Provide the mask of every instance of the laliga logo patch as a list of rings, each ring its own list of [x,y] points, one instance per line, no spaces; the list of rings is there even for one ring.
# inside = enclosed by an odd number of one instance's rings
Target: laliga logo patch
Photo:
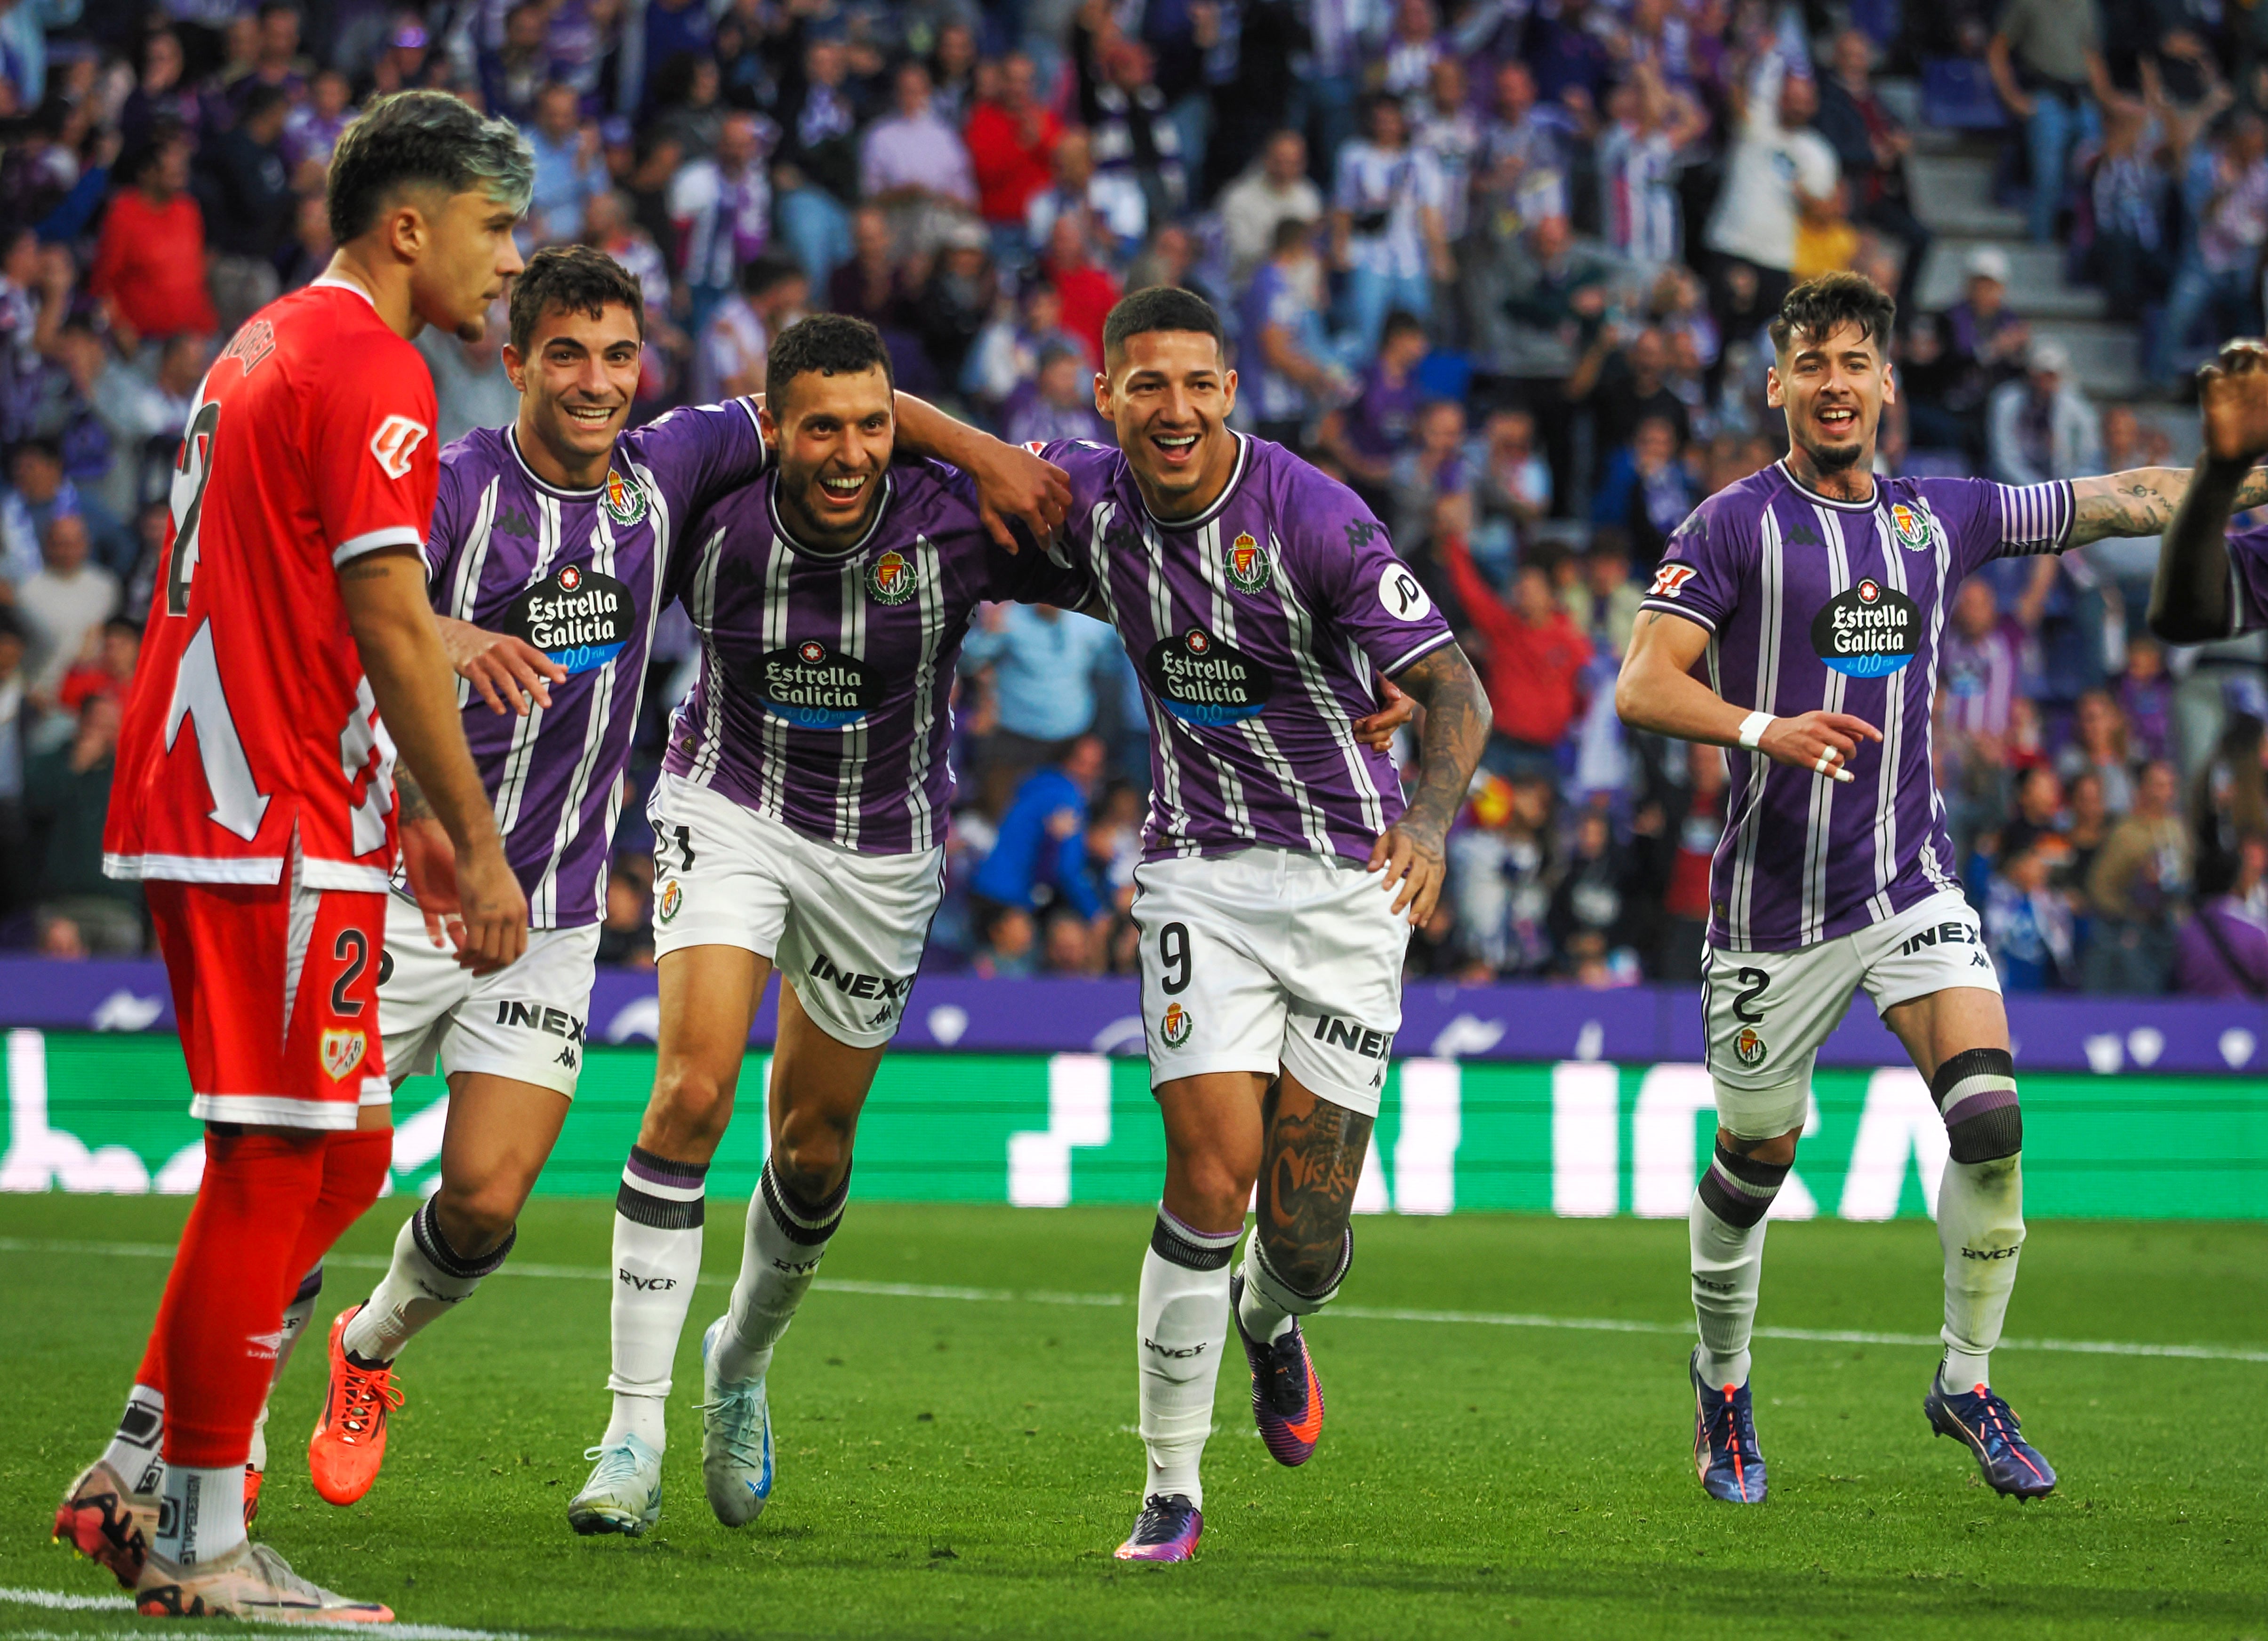
[[[635,525],[645,517],[648,503],[644,490],[636,481],[624,479],[618,470],[609,467],[601,495],[602,504],[610,516],[623,526]]]
[[[326,1074],[335,1082],[342,1079],[361,1064],[366,1051],[366,1034],[361,1030],[334,1028],[323,1030],[319,1040],[320,1056]]]
[[[1830,600],[1815,617],[1810,634],[1815,651],[1828,667],[1846,676],[1868,680],[1887,676],[1909,665],[1915,656],[1921,625],[1918,607],[1910,597],[1868,577]]]
[[[658,898],[657,913],[659,921],[665,924],[671,923],[682,908],[683,895],[681,883],[674,878],[665,882]]]
[[[1698,572],[1695,567],[1678,563],[1665,563],[1660,567],[1648,592],[1649,597],[1672,599],[1678,597],[1683,588]]]
[[[1160,1036],[1167,1047],[1177,1048],[1186,1043],[1193,1029],[1193,1016],[1177,1001],[1168,1004],[1160,1020]]]
[[[912,563],[895,548],[885,552],[868,567],[865,579],[869,594],[879,603],[893,607],[903,604],[913,597],[917,590],[917,578]]]
[[[1270,583],[1273,567],[1270,555],[1261,548],[1250,533],[1237,534],[1224,557],[1224,566],[1228,580],[1239,591],[1248,594],[1256,594],[1265,590]]]
[[[1753,1067],[1762,1063],[1767,1055],[1767,1049],[1764,1041],[1752,1027],[1743,1027],[1734,1040],[1734,1048],[1736,1056],[1744,1065]]]
[[[1894,532],[1900,544],[1911,551],[1927,551],[1933,545],[1933,526],[1932,522],[1920,510],[1904,502],[1892,504],[1890,511]]]

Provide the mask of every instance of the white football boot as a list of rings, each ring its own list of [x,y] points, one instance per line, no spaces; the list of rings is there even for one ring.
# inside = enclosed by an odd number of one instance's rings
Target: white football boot
[[[774,1480],[774,1449],[763,1378],[727,1383],[719,1380],[713,1360],[719,1336],[729,1324],[729,1316],[721,1316],[703,1334],[701,1349],[703,1376],[703,1479],[708,1499],[718,1520],[728,1527],[745,1526],[760,1515],[767,1505]]]
[[[222,1615],[267,1622],[387,1623],[395,1615],[382,1603],[357,1601],[325,1589],[295,1573],[271,1547],[243,1541],[214,1560],[180,1567],[151,1550],[144,1559],[136,1593],[136,1609],[144,1616],[203,1617]]]
[[[661,1512],[661,1454],[635,1434],[625,1434],[618,1443],[588,1448],[583,1457],[598,1461],[584,1487],[568,1504],[568,1520],[578,1534],[620,1534],[630,1536],[641,1535],[656,1523]]]

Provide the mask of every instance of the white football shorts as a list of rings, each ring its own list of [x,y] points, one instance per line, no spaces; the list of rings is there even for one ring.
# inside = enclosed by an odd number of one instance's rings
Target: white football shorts
[[[582,1063],[600,931],[598,925],[530,931],[526,953],[516,963],[478,978],[457,964],[454,948],[431,945],[417,907],[403,894],[388,894],[385,946],[377,995],[387,1070],[394,1078],[433,1071],[487,1073],[555,1090],[572,1099]]]
[[[902,854],[868,854],[806,836],[713,791],[664,772],[648,805],[658,843],[653,934],[657,958],[691,946],[725,945],[748,950],[772,961],[815,1022],[834,1039],[851,1047],[880,1047],[895,1035],[943,889],[942,849]]]
[[[1742,1139],[1764,1139],[1801,1128],[1806,1121],[1812,1070],[1817,1049],[1844,1019],[1855,991],[1863,986],[1880,1014],[1889,1007],[1944,990],[1965,987],[1999,991],[1999,983],[1976,914],[1958,891],[1941,891],[1890,919],[1797,951],[1742,953],[1710,947],[1705,958],[1704,1001],[1708,1061],[1724,1127]]]
[[[1287,1072],[1319,1097],[1369,1116],[1378,1114],[1395,1033],[1400,1028],[1402,972],[1410,931],[1378,874],[1336,857],[1256,845],[1229,856],[1146,861],[1136,870],[1132,916],[1140,931],[1142,1003],[1152,1085],[1214,1071]]]

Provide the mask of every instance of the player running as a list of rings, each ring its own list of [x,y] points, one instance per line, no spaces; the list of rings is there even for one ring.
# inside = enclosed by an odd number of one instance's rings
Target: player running
[[[1444,835],[1462,800],[1491,723],[1484,692],[1443,619],[1354,494],[1278,445],[1228,429],[1237,384],[1214,310],[1188,291],[1158,287],[1125,298],[1108,317],[1096,408],[1115,423],[1120,450],[1066,441],[1042,451],[1070,474],[1073,498],[1060,550],[1089,578],[1142,678],[1152,725],[1152,798],[1132,914],[1141,931],[1142,996],[1150,1066],[1168,1149],[1163,1199],[1140,1278],[1137,1333],[1141,1431],[1149,1454],[1145,1502],[1119,1559],[1186,1561],[1202,1531],[1200,1461],[1211,1422],[1220,1355],[1233,1315],[1251,1371],[1254,1414],[1270,1453],[1283,1465],[1303,1464],[1319,1439],[1325,1404],[1299,1321],[1336,1295],[1352,1259],[1350,1216],[1400,1018],[1402,970],[1410,927],[1430,916],[1442,885]],[[1388,677],[1425,709],[1416,795],[1406,806],[1392,760],[1357,734]],[[1257,1181],[1257,1221],[1236,1273],[1228,1269]]]
[[[2268,504],[2268,472],[2252,465],[2268,453],[2268,343],[2242,340],[2224,346],[2217,363],[2198,372],[2203,446],[2191,484],[2164,534],[2150,606],[2149,624],[2155,636],[2169,643],[2190,644],[2217,641],[2268,627],[2268,529],[2257,525],[2231,533],[2231,515]]]
[[[1697,1470],[1712,1498],[1756,1504],[1767,1494],[1748,1379],[1766,1214],[1788,1173],[1809,1112],[1813,1056],[1862,985],[1928,1084],[1948,1128],[1949,1154],[1934,1201],[1945,1267],[1944,1355],[1923,1403],[1933,1430],[1966,1442],[1994,1489],[2025,1498],[2051,1490],[2055,1471],[2027,1441],[1989,1375],[2022,1247],[2020,1105],[2005,1010],[1976,916],[1964,899],[1933,772],[1932,712],[1945,612],[1960,581],[1992,557],[2061,552],[2107,536],[2152,534],[2164,526],[2187,481],[2178,469],[2155,468],[2019,488],[1972,479],[1884,479],[1873,473],[1877,423],[1896,385],[1885,357],[1895,305],[1863,276],[1834,273],[1793,289],[1773,320],[1768,401],[1786,411],[1790,448],[1782,461],[1705,501],[1672,537],[1642,609],[1616,689],[1616,708],[1629,726],[1730,748],[1733,813],[1715,855],[1703,1008],[1719,1122],[1715,1153],[1690,1204],[1691,1282],[1701,1342],[1690,1358]]]
[[[483,120],[454,97],[421,91],[379,100],[344,134],[330,166],[327,203],[337,250],[323,277],[265,307],[241,328],[202,383],[177,462],[166,549],[124,724],[105,844],[107,874],[143,881],[168,972],[207,1159],[119,1439],[72,1484],[55,1530],[134,1588],[143,1615],[380,1622],[390,1610],[320,1589],[245,1535],[245,1466],[293,1285],[379,1193],[390,1161],[390,1092],[373,1004],[394,834],[394,749],[419,777],[453,854],[461,963],[483,975],[512,964],[526,944],[526,910],[465,742],[418,561],[436,492],[435,390],[409,338],[428,322],[477,340],[487,306],[521,266],[512,232],[529,198],[533,155],[509,123]]]

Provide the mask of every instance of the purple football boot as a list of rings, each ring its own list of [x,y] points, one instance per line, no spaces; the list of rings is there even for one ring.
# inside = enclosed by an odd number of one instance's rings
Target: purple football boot
[[[1759,1505],[1767,1498],[1767,1470],[1756,1439],[1749,1386],[1716,1387],[1705,1381],[1699,1372],[1700,1351],[1697,1346],[1689,1365],[1689,1373],[1696,1398],[1694,1453],[1697,1472],[1707,1494],[1721,1502]]]
[[[1999,1494],[2026,1499],[2047,1495],[2057,1484],[2057,1475],[2046,1459],[2021,1438],[2019,1420],[2004,1400],[1981,1384],[1970,1392],[1955,1393],[1945,1389],[1935,1373],[1923,1408],[1936,1434],[1958,1439],[1970,1448],[1987,1483]]]
[[[1116,1559],[1155,1562],[1185,1562],[1193,1558],[1202,1529],[1202,1514],[1185,1495],[1152,1494],[1148,1498],[1129,1538],[1114,1551]]]
[[[1243,1277],[1232,1277],[1231,1312],[1252,1373],[1252,1404],[1257,1427],[1270,1454],[1283,1466],[1297,1467],[1311,1457],[1318,1442],[1325,1414],[1324,1399],[1297,1321],[1275,1341],[1256,1340],[1245,1330],[1238,1307],[1244,1284]]]

